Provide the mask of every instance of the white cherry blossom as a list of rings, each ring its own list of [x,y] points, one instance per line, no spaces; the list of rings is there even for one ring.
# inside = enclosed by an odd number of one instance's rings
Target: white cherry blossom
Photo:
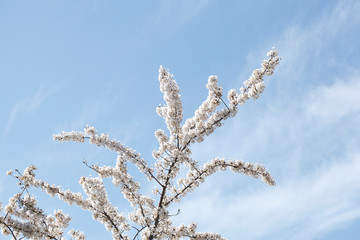
[[[127,240],[140,238],[144,240],[162,239],[225,240],[219,233],[196,232],[196,224],[173,226],[171,219],[181,212],[174,214],[170,213],[168,209],[172,203],[181,201],[188,193],[193,191],[211,175],[219,171],[229,170],[255,178],[259,178],[268,185],[274,186],[275,182],[270,173],[266,171],[264,166],[238,160],[227,160],[217,157],[199,167],[199,162],[191,157],[191,144],[195,142],[201,142],[223,124],[226,119],[236,116],[239,106],[243,105],[250,99],[258,99],[265,89],[264,78],[273,74],[275,68],[279,63],[278,51],[274,48],[267,54],[269,59],[263,61],[261,68],[254,70],[239,91],[232,89],[227,92],[227,99],[223,100],[223,90],[218,84],[218,77],[213,75],[209,77],[206,86],[208,90],[208,96],[195,112],[193,117],[189,118],[183,122],[183,110],[180,94],[180,90],[172,74],[161,66],[159,70],[160,91],[163,92],[165,104],[158,107],[155,111],[165,120],[167,131],[160,129],[156,130],[155,135],[160,147],[154,150],[152,154],[155,160],[153,167],[133,149],[114,139],[110,138],[108,134],[100,133],[92,126],[86,126],[83,131],[62,132],[53,136],[53,140],[60,141],[87,142],[117,153],[117,157],[114,166],[101,166],[84,162],[94,173],[97,177],[81,177],[79,181],[84,193],[75,193],[37,178],[35,172],[37,166],[29,166],[22,173],[17,170],[9,170],[7,174],[17,179],[21,191],[10,198],[6,205],[0,204],[0,227],[3,235],[8,236],[15,240],[26,238],[31,239],[39,239],[66,240],[65,231],[69,226],[71,218],[60,210],[56,210],[51,214],[47,214],[39,207],[35,196],[31,195],[31,189],[36,188],[71,205],[76,205],[84,210],[91,212],[93,218],[103,224],[106,230],[110,232],[115,240]],[[122,213],[109,201],[107,191],[103,182],[104,178],[110,178],[115,187],[119,188],[125,199],[129,201],[133,211],[126,215]],[[142,194],[140,184],[128,171],[127,164],[134,164],[138,169],[149,181],[153,183],[152,196]],[[86,235],[78,230],[71,229],[67,233],[71,239],[84,240]],[[185,177],[181,178],[179,174],[181,166],[187,167],[188,171]]]

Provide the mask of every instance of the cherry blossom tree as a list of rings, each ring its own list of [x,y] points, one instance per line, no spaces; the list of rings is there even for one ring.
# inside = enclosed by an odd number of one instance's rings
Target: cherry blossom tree
[[[117,153],[116,166],[102,166],[83,163],[95,172],[96,177],[81,177],[79,181],[85,194],[64,190],[61,186],[51,185],[46,181],[36,178],[36,166],[29,166],[22,172],[15,170],[6,173],[16,178],[21,190],[10,199],[4,207],[0,202],[0,225],[3,235],[7,235],[15,240],[27,239],[44,239],[63,240],[67,237],[76,240],[85,240],[85,233],[72,229],[65,236],[65,232],[69,225],[71,218],[61,210],[57,210],[52,214],[47,214],[38,206],[35,196],[31,194],[31,188],[37,188],[71,205],[75,205],[92,213],[92,217],[104,225],[107,231],[111,232],[114,240],[147,239],[179,239],[214,240],[224,239],[220,234],[214,233],[198,232],[196,224],[173,226],[168,209],[171,204],[181,201],[188,193],[196,189],[209,176],[220,170],[229,169],[234,172],[244,174],[254,178],[259,178],[267,184],[272,186],[276,184],[270,173],[265,170],[264,166],[241,161],[227,160],[219,158],[215,158],[200,167],[198,160],[192,159],[190,148],[194,142],[201,142],[217,128],[223,125],[225,120],[236,115],[239,106],[243,105],[250,99],[257,99],[265,89],[264,77],[272,75],[280,60],[277,49],[272,49],[268,54],[268,59],[263,61],[261,68],[254,70],[249,79],[245,81],[239,92],[233,88],[227,93],[227,103],[223,98],[223,90],[218,84],[218,77],[210,76],[207,84],[208,96],[195,112],[194,116],[186,120],[183,124],[183,110],[180,94],[180,90],[172,75],[164,68],[160,66],[159,73],[160,89],[164,96],[165,104],[157,108],[156,112],[165,120],[168,130],[159,129],[155,132],[155,136],[159,143],[159,148],[152,153],[155,160],[154,166],[149,166],[148,162],[136,151],[103,133],[99,134],[95,128],[87,126],[83,131],[62,132],[53,136],[53,139],[59,141],[88,142]],[[124,198],[130,202],[133,211],[125,216],[110,202],[103,182],[104,178],[110,178],[115,186],[119,188]],[[148,196],[141,193],[140,183],[128,172],[127,163],[133,163],[146,178],[154,183],[153,196]],[[180,167],[185,167],[187,171],[186,177],[180,178],[179,173]]]

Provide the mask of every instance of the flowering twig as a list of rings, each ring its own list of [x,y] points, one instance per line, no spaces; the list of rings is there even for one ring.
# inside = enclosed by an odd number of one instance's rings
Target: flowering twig
[[[53,215],[46,215],[42,209],[38,207],[35,197],[31,195],[28,189],[32,187],[40,189],[51,196],[56,196],[61,200],[71,205],[76,205],[83,209],[92,213],[93,218],[103,224],[107,230],[111,232],[114,240],[134,240],[140,237],[144,240],[164,239],[219,240],[226,240],[218,233],[195,232],[197,227],[195,223],[173,227],[170,218],[180,214],[180,208],[176,214],[169,214],[168,207],[174,202],[179,201],[202,183],[209,176],[218,171],[229,169],[237,173],[241,173],[254,178],[259,178],[267,184],[272,186],[276,184],[270,173],[261,165],[244,162],[215,158],[202,166],[191,157],[190,145],[196,141],[201,142],[223,124],[226,119],[236,116],[239,106],[243,105],[250,99],[257,99],[265,89],[264,78],[271,75],[280,60],[276,49],[272,49],[268,54],[269,59],[263,61],[261,68],[254,70],[249,79],[245,81],[239,92],[234,89],[228,91],[226,103],[223,97],[223,90],[218,84],[217,76],[210,76],[207,83],[208,95],[196,111],[193,117],[187,119],[183,124],[183,110],[179,87],[168,70],[161,66],[159,70],[160,91],[163,92],[165,104],[157,107],[156,111],[165,121],[168,131],[159,129],[154,133],[160,147],[152,152],[155,160],[154,166],[149,166],[147,161],[143,158],[136,151],[103,133],[98,134],[96,128],[86,126],[83,132],[78,131],[64,132],[54,135],[54,140],[61,141],[88,142],[108,149],[118,154],[114,166],[99,166],[95,164],[91,165],[84,161],[86,166],[96,172],[97,177],[81,177],[79,182],[83,188],[86,198],[80,193],[74,193],[36,178],[34,165],[26,168],[22,174],[16,169],[16,175],[11,172],[7,174],[17,178],[22,190],[9,199],[9,203],[3,209],[0,202],[0,211],[5,214],[0,216],[0,226],[4,235],[11,235],[14,240],[19,240],[24,238],[41,239],[65,240],[64,231],[68,226],[71,218],[63,214],[61,210],[56,210]],[[110,202],[103,182],[103,178],[111,178],[114,185],[120,188],[124,198],[128,200],[134,211],[125,216],[121,213]],[[140,183],[128,172],[127,163],[133,163],[146,178],[154,183],[153,198],[140,193]],[[85,240],[84,233],[72,229],[67,233],[75,240]],[[188,167],[186,178],[179,178],[180,170],[182,166]],[[135,232],[132,237],[128,236],[131,231]]]

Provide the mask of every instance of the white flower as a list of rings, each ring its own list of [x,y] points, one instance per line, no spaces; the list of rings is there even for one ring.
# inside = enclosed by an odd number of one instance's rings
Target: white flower
[[[110,232],[115,240],[130,240],[136,237],[127,235],[133,232],[144,240],[167,239],[224,240],[222,236],[216,233],[196,232],[196,224],[174,226],[169,218],[173,215],[168,208],[172,203],[181,201],[189,192],[193,191],[211,175],[217,172],[229,169],[234,172],[244,174],[254,178],[259,178],[269,185],[276,185],[270,173],[266,171],[264,166],[240,161],[227,160],[220,158],[215,158],[201,166],[197,160],[191,158],[191,145],[195,142],[201,142],[223,124],[225,120],[236,115],[238,106],[244,105],[250,98],[258,99],[265,89],[264,77],[273,73],[276,66],[279,62],[278,51],[274,48],[268,53],[269,59],[264,60],[260,69],[255,69],[238,93],[235,89],[228,90],[226,104],[223,98],[223,90],[218,84],[218,77],[214,75],[209,76],[207,84],[208,95],[193,115],[182,124],[183,116],[183,111],[179,87],[171,74],[164,68],[160,66],[159,73],[160,90],[163,94],[165,104],[157,107],[156,111],[165,121],[168,132],[161,129],[156,130],[155,135],[160,147],[151,153],[155,160],[154,167],[149,166],[147,161],[143,158],[136,151],[103,133],[99,134],[94,127],[86,126],[83,132],[62,132],[53,136],[54,140],[61,141],[85,142],[88,138],[89,143],[111,150],[117,154],[116,163],[112,166],[89,165],[83,162],[96,173],[97,177],[81,177],[79,181],[85,193],[85,197],[80,193],[75,193],[37,178],[35,174],[36,166],[30,166],[22,172],[9,170],[6,174],[16,177],[23,190],[9,199],[8,204],[3,208],[0,202],[0,210],[5,214],[0,214],[0,225],[3,235],[10,235],[14,238],[45,239],[54,239],[65,240],[64,231],[69,225],[71,218],[58,209],[51,215],[47,215],[44,210],[38,207],[36,198],[29,193],[31,187],[38,188],[52,196],[56,196],[61,200],[71,205],[76,205],[85,210],[91,212],[93,218],[103,224],[105,228]],[[109,200],[107,191],[104,184],[103,178],[111,178],[112,183],[119,188],[123,196],[129,203],[133,210],[125,216]],[[140,183],[130,173],[131,167],[127,164],[133,164],[150,181],[156,182],[152,192],[155,196],[147,196],[140,191]],[[85,233],[72,229],[68,233],[73,240],[85,240]],[[179,177],[180,169],[184,166],[188,169],[185,177]]]

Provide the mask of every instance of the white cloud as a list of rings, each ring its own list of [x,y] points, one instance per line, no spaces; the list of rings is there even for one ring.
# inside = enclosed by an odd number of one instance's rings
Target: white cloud
[[[309,84],[319,83],[328,80],[320,74],[326,74],[325,70],[330,70],[329,67],[336,66],[341,66],[344,71],[353,71],[354,67],[348,66],[347,62],[337,56],[337,51],[342,50],[345,45],[349,44],[348,39],[358,27],[360,23],[360,1],[339,1],[332,10],[325,7],[330,5],[324,4],[324,8],[320,10],[318,18],[304,25],[305,18],[303,22],[291,24],[283,33],[276,33],[264,42],[263,46],[257,48],[256,50],[250,49],[247,59],[247,67],[244,71],[240,73],[240,82],[245,81],[244,76],[248,76],[253,67],[259,65],[258,61],[263,58],[265,53],[269,50],[269,48],[274,46],[279,49],[279,54],[282,59],[281,63],[276,72],[276,76],[282,76],[273,84],[282,85],[278,88],[292,88],[300,84],[304,88]],[[309,68],[316,66],[311,72]],[[356,44],[353,48],[357,48]],[[281,93],[286,95],[286,92]],[[345,46],[348,48],[352,46]]]
[[[162,0],[164,1],[160,1],[160,5],[157,7],[158,9],[153,16],[152,21],[155,27],[162,31],[166,32],[166,35],[172,35],[181,29],[187,24],[188,24],[207,7],[211,0],[206,0],[194,1],[190,0],[178,1],[166,1]]]
[[[346,156],[342,159],[337,159],[333,163],[299,179],[289,179],[275,188],[261,188],[249,193],[243,191],[231,194],[220,189],[217,183],[218,179],[214,178],[196,193],[196,199],[188,199],[181,206],[182,211],[180,222],[189,222],[194,219],[199,223],[202,230],[224,233],[224,236],[233,239],[240,235],[244,239],[312,239],[322,233],[342,227],[344,223],[360,217],[360,207],[358,203],[360,199],[360,176],[357,171],[360,167],[360,154]]]
[[[322,67],[326,68],[328,63],[333,60],[338,61],[334,56],[329,57],[333,52],[329,51],[329,47],[328,44],[335,42],[339,43],[337,39],[341,38],[342,34],[350,31],[358,26],[360,22],[360,15],[357,13],[360,12],[360,3],[357,1],[340,1],[331,12],[325,10],[319,18],[307,26],[295,25],[286,30],[280,42],[280,53],[284,60],[281,67],[282,71],[288,74],[288,77],[296,78],[299,74],[303,75],[307,70],[303,68],[308,65],[309,62],[313,62],[313,58],[320,59],[317,63],[318,68]]]
[[[46,99],[56,92],[60,87],[58,86],[46,90],[42,87],[40,87],[36,94],[32,97],[19,100],[14,106],[11,111],[10,115],[3,134],[3,138],[5,138],[11,129],[11,128],[19,113],[31,113],[36,111]]]
[[[360,20],[360,3],[352,1],[339,3],[331,12],[325,10],[318,20],[306,26],[297,26],[289,28],[282,36],[280,50],[283,61],[280,66],[282,70],[278,75],[282,79],[275,79],[279,94],[267,98],[274,98],[266,108],[256,108],[252,111],[248,105],[241,110],[236,120],[219,130],[204,143],[207,147],[198,146],[193,151],[196,158],[208,160],[216,156],[231,156],[235,158],[241,157],[246,161],[263,163],[275,171],[273,173],[279,185],[275,188],[263,187],[254,184],[252,190],[243,186],[233,188],[234,182],[243,183],[242,179],[230,173],[224,178],[211,177],[198,192],[188,197],[180,207],[182,211],[179,222],[188,222],[195,221],[199,223],[201,230],[222,233],[230,239],[305,239],[313,239],[327,233],[346,226],[350,222],[360,218],[360,178],[359,171],[360,167],[359,138],[360,129],[356,120],[360,118],[360,74],[355,70],[357,66],[346,65],[344,59],[325,54],[334,38],[341,39],[341,35],[359,24]],[[316,71],[331,72],[330,62],[345,65],[341,79],[333,77],[317,80]],[[296,85],[305,91],[296,91],[292,88]],[[313,64],[314,70],[305,69]],[[314,79],[308,79],[313,73]],[[251,63],[256,58],[250,58]]]
[[[360,109],[360,76],[354,76],[351,80],[347,81],[343,81],[339,80],[330,86],[321,86],[316,89],[310,93],[310,95],[305,103],[303,103],[303,107],[305,111],[308,116],[314,118],[323,123],[326,122],[336,121],[344,117],[354,114],[359,113]]]

